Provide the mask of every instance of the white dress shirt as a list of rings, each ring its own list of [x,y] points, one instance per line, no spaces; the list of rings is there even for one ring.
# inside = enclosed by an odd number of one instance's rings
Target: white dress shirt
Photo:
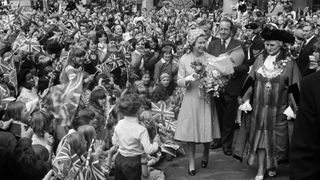
[[[226,50],[231,40],[231,35],[229,38],[225,40],[225,48]],[[221,39],[221,44],[223,44],[223,39]]]
[[[112,143],[119,146],[118,150],[121,154],[122,155],[126,157],[132,157],[136,156],[141,155],[144,153],[149,154],[151,154],[157,151],[159,147],[157,142],[155,142],[151,144],[150,141],[149,135],[147,130],[144,126],[140,125],[137,118],[135,117],[129,117],[125,116],[124,119],[120,120],[116,126],[115,127],[114,133],[112,139]]]

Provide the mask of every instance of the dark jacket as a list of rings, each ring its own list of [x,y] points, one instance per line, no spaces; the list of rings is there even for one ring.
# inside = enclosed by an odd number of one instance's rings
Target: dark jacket
[[[302,79],[300,89],[300,105],[297,113],[297,117],[295,121],[293,133],[292,138],[292,144],[290,154],[290,180],[316,180],[320,179],[320,112],[320,98],[319,94],[320,90],[320,72],[316,72]]]
[[[305,76],[315,71],[309,71],[309,65],[310,61],[309,56],[313,54],[314,49],[313,47],[314,45],[318,40],[316,36],[312,38],[307,44],[303,46],[300,52],[297,62],[298,67],[302,76]]]
[[[250,66],[254,64],[255,60],[258,56],[260,54],[261,54],[264,49],[264,42],[260,36],[256,36],[251,43],[249,47],[250,49],[246,52],[249,53],[250,53],[250,59],[248,55],[248,65]]]
[[[226,87],[226,92],[233,96],[238,96],[240,92],[242,86],[247,76],[247,72],[249,71],[249,67],[247,62],[247,58],[246,56],[242,64],[236,67],[234,67],[234,73],[232,77],[229,81]],[[208,47],[208,53],[212,55],[217,56],[226,52],[240,45],[242,46],[244,52],[246,52],[243,42],[232,38],[228,46],[224,52],[223,51],[221,47],[221,40],[219,39],[211,42]]]

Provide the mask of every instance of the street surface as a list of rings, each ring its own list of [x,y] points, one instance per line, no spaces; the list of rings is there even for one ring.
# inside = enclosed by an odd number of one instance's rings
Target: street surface
[[[160,163],[158,168],[163,169],[166,173],[166,180],[254,180],[256,173],[256,169],[247,165],[245,162],[241,163],[232,159],[231,156],[225,156],[223,153],[221,148],[216,150],[210,150],[210,157],[208,167],[205,169],[201,168],[202,145],[197,145],[196,156],[196,162],[197,174],[194,176],[190,176],[187,171],[188,164],[187,157],[180,157],[176,158],[171,161],[164,160]],[[264,179],[277,180],[289,180],[289,164],[284,164],[286,165],[281,165],[277,177],[273,178],[268,177]]]

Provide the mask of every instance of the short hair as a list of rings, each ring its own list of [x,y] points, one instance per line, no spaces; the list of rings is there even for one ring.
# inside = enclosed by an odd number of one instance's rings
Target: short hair
[[[48,131],[48,123],[49,125],[47,118],[47,116],[43,113],[41,111],[37,111],[32,114],[32,121],[31,119],[32,128],[34,132],[37,136],[44,137],[46,131]]]
[[[233,30],[234,26],[233,22],[231,22],[233,21],[228,18],[223,18],[220,22],[221,25],[221,22],[228,22],[230,25],[231,32]]]
[[[118,100],[117,105],[118,111],[125,116],[135,116],[139,110],[141,106],[141,102],[139,98],[138,94],[129,94],[125,95]]]
[[[106,92],[102,89],[97,89],[93,91],[90,96],[89,102],[94,105],[98,105],[98,101],[99,99],[103,99],[106,98]]]

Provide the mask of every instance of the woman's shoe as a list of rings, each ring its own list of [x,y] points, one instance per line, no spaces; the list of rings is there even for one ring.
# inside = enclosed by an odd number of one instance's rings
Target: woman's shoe
[[[196,171],[194,170],[188,170],[188,174],[191,176],[195,176],[196,175]]]
[[[262,175],[258,176],[258,174],[255,178],[255,180],[263,180],[264,178],[264,176]]]
[[[277,176],[277,172],[276,168],[272,168],[268,169],[267,173],[268,171],[268,175],[269,177],[273,177]]]
[[[207,168],[208,164],[208,161],[206,161],[202,160],[201,165],[202,168]]]

